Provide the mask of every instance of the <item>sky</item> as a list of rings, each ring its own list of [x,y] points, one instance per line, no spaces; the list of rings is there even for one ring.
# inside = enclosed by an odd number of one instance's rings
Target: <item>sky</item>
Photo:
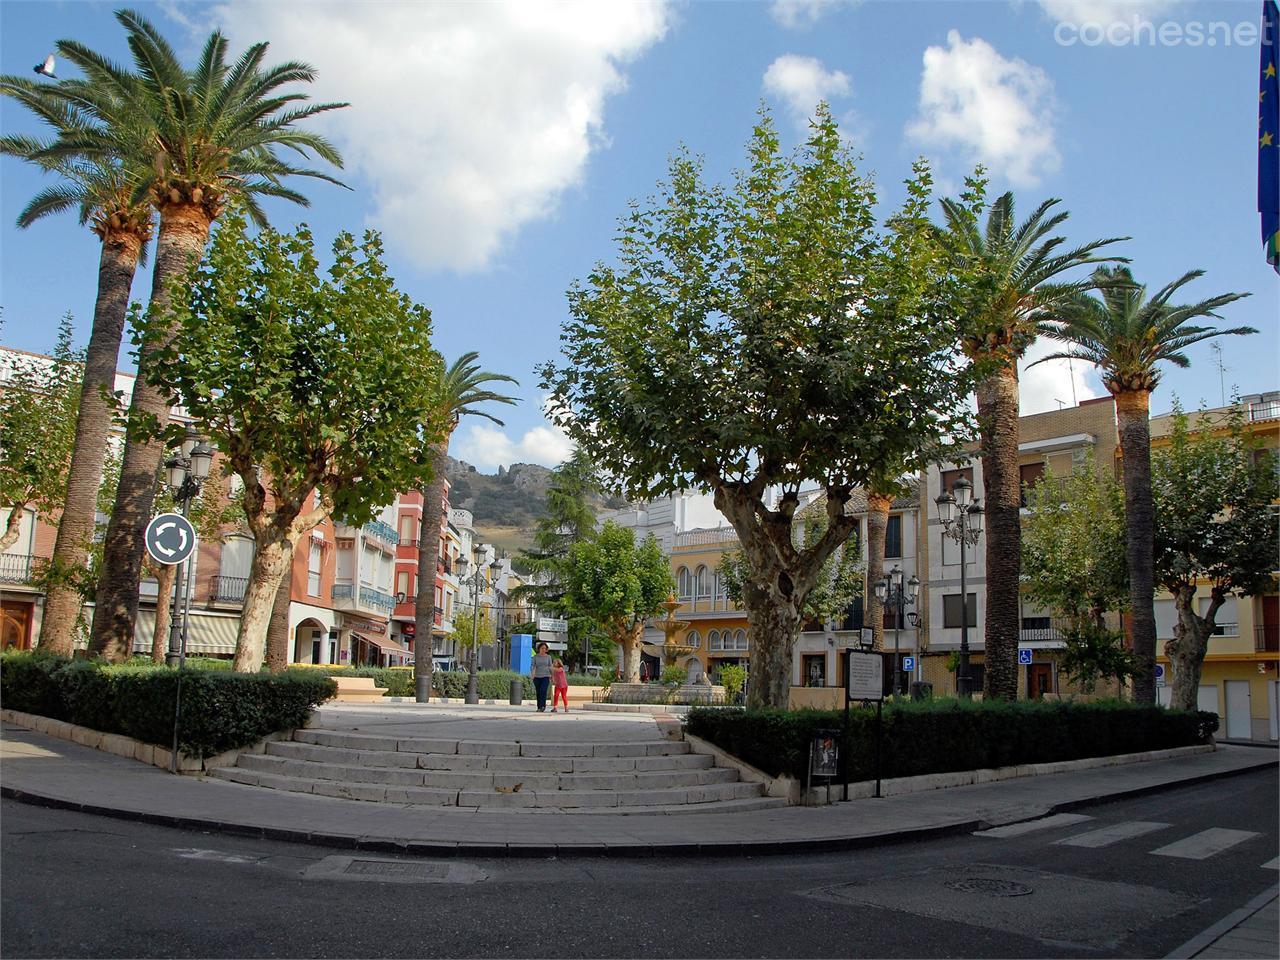
[[[900,185],[916,156],[928,157],[943,191],[954,191],[976,161],[989,167],[993,192],[1014,191],[1022,213],[1053,196],[1072,214],[1064,229],[1072,242],[1122,235],[1136,278],[1154,289],[1197,267],[1207,274],[1187,288],[1187,300],[1235,290],[1254,294],[1224,309],[1224,326],[1254,325],[1260,334],[1190,348],[1191,369],[1167,369],[1151,409],[1221,403],[1222,397],[1280,389],[1279,278],[1264,261],[1256,203],[1259,0],[947,0],[762,0],[758,2],[458,2],[239,0],[203,3],[134,3],[191,63],[210,30],[221,27],[236,52],[261,39],[271,42],[269,60],[303,59],[318,68],[313,97],[352,103],[314,123],[340,146],[349,190],[304,181],[310,209],[274,201],[266,209],[277,228],[307,222],[325,247],[340,230],[380,229],[397,284],[434,314],[434,342],[448,360],[477,349],[483,368],[517,377],[519,406],[497,408],[503,427],[476,418],[459,426],[450,452],[487,471],[516,461],[556,465],[571,451],[567,439],[544,420],[535,366],[556,358],[569,285],[612,254],[615,225],[630,199],[649,196],[680,144],[705,157],[709,175],[722,180],[741,163],[756,110],[765,102],[791,144],[799,141],[817,100],[826,99],[878,182],[886,211],[902,197]],[[37,353],[51,349],[59,316],[71,311],[82,343],[87,339],[96,285],[97,240],[68,214],[19,230],[15,217],[45,181],[20,161],[0,157],[0,342]],[[74,38],[119,61],[129,57],[112,3],[0,0],[0,72],[27,76],[61,38]],[[1023,413],[1042,412],[1105,393],[1093,369],[1053,361],[1022,372]],[[38,132],[38,122],[10,101],[2,100],[0,127],[6,133]],[[132,296],[145,300],[150,277],[139,275]],[[1029,360],[1050,351],[1047,343],[1033,345]]]

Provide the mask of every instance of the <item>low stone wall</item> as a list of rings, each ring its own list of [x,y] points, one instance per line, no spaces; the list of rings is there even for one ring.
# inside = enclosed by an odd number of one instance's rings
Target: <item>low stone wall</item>
[[[705,684],[681,684],[672,694],[668,695],[668,688],[660,684],[614,682],[609,689],[607,702],[617,704],[653,702],[659,700],[674,704],[691,704],[723,702],[725,694],[724,687]]]

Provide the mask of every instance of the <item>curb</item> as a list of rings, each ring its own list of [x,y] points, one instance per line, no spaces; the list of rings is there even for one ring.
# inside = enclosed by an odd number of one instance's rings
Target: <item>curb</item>
[[[1187,960],[1206,948],[1263,908],[1280,894],[1280,885],[1274,885],[1250,900],[1246,905],[1228,915],[1165,956],[1165,960]]]
[[[162,826],[352,850],[437,858],[460,857],[500,858],[509,857],[546,858],[566,857],[603,858],[708,857],[739,857],[840,852],[968,834],[996,825],[978,818],[944,825],[857,836],[788,840],[652,844],[491,844],[462,842],[402,841],[387,838],[321,833],[286,828],[262,827],[210,819],[124,810],[52,797],[0,784],[0,797],[34,805]],[[1031,816],[1010,822],[1021,822],[1115,800],[1125,799],[1253,772],[1277,765],[1280,760],[1271,760],[1247,767],[1198,775],[1177,781],[1133,788],[1101,796],[1057,803]]]

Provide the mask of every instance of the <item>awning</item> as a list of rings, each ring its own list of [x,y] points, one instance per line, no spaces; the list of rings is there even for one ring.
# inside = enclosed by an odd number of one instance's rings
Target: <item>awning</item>
[[[357,638],[380,648],[383,653],[396,656],[407,657],[412,657],[412,652],[389,638],[379,638],[353,632],[353,636]]]
[[[226,617],[207,614],[192,610],[188,625],[186,651],[188,655],[203,654],[218,654],[229,655],[235,653],[239,622],[239,616]],[[155,619],[153,610],[140,610],[136,622],[133,648],[139,652],[150,652]]]

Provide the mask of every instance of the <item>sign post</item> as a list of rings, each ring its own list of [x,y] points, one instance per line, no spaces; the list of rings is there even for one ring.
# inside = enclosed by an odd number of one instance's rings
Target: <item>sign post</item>
[[[847,742],[849,727],[849,706],[851,701],[876,702],[875,740],[875,772],[876,776],[875,797],[881,797],[882,743],[882,710],[884,694],[884,658],[881,653],[857,651],[850,649],[846,651],[846,676],[844,720],[845,724],[845,737]],[[843,800],[848,800],[848,767],[845,759]]]

